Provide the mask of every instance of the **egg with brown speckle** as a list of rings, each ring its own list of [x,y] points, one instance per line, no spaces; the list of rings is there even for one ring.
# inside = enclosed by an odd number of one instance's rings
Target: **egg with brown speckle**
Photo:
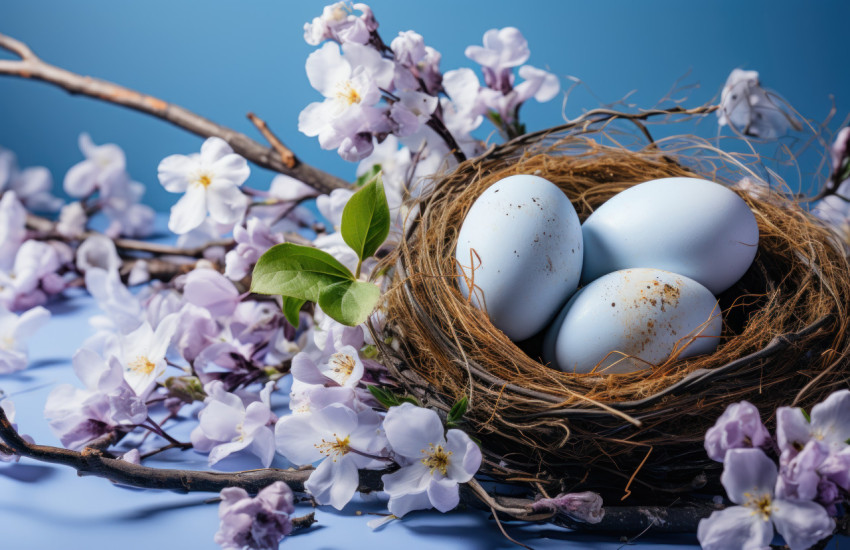
[[[687,277],[666,271],[644,268],[617,271],[605,275],[579,290],[565,306],[547,333],[544,342],[544,359],[565,372],[610,374],[634,372],[662,364],[670,357],[684,358],[713,352],[718,344],[722,328],[721,312],[713,294],[701,284]]]

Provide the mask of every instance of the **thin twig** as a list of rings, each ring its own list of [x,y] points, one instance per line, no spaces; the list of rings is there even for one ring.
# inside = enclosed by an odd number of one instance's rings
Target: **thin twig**
[[[257,128],[273,148],[277,151],[280,156],[281,160],[287,167],[291,169],[295,167],[297,160],[293,152],[287,147],[281,141],[272,131],[266,122],[250,111],[246,116]]]
[[[0,47],[19,56],[21,60],[0,60],[0,74],[39,80],[61,88],[72,94],[83,95],[139,111],[159,118],[202,137],[219,137],[225,140],[235,152],[257,165],[295,178],[323,193],[328,193],[334,189],[349,187],[348,183],[337,177],[306,164],[298,162],[293,156],[294,166],[287,165],[275,149],[266,147],[243,134],[209,120],[182,107],[152,96],[103,80],[77,74],[45,62],[33,53],[27,45],[6,35],[0,34]]]

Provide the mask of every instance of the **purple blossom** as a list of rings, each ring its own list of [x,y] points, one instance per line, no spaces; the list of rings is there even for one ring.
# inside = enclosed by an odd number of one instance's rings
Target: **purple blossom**
[[[344,43],[341,52],[335,43],[326,43],[307,58],[306,69],[311,85],[325,97],[325,101],[311,103],[299,114],[299,131],[309,136],[317,136],[322,149],[339,149],[339,153],[349,158],[363,159],[371,152],[371,133],[380,129],[385,123],[385,111],[375,106],[381,99],[381,89],[391,90],[394,68],[394,63],[381,57],[380,53],[374,49],[354,43]]]
[[[482,66],[486,84],[489,88],[507,93],[513,88],[513,77],[512,68],[521,65],[529,58],[530,54],[527,42],[520,31],[512,26],[501,29],[491,29],[484,33],[483,46],[472,45],[466,48],[465,55],[470,59]]]
[[[80,271],[84,273],[91,268],[95,267],[108,271],[119,270],[122,263],[114,243],[112,239],[100,234],[94,234],[85,239],[79,246],[76,253],[76,265]]]
[[[731,449],[755,447],[764,447],[770,444],[772,440],[768,431],[761,421],[758,410],[755,406],[746,401],[729,405],[712,428],[707,431],[705,439],[705,448],[710,458],[723,463],[726,452]]]
[[[850,437],[850,390],[840,390],[833,393],[824,401],[814,406],[811,412],[811,422],[808,422],[801,408],[781,407],[777,410],[777,437],[780,450],[784,457],[791,458],[811,440],[815,440],[827,450],[837,451],[843,448]]]
[[[19,310],[27,309],[46,303],[48,295],[61,291],[64,286],[61,278],[55,272],[63,265],[57,248],[44,241],[27,240],[18,248],[12,268],[9,272],[0,271],[0,304],[10,309]]]
[[[225,276],[232,280],[237,281],[242,279],[250,273],[259,258],[266,250],[283,241],[281,236],[272,234],[270,226],[259,218],[251,216],[247,220],[245,226],[239,225],[234,228],[233,235],[236,245],[234,249],[228,252],[225,257]]]
[[[44,167],[31,167],[20,170],[17,164],[17,157],[13,152],[0,148],[0,193],[7,191],[13,191],[22,203],[32,210],[54,212],[59,210],[63,203],[62,199],[52,195],[53,178],[49,170]]]
[[[248,450],[259,458],[264,468],[270,466],[274,456],[274,435],[270,427],[277,419],[270,410],[270,396],[275,383],[269,382],[260,393],[259,398],[242,398],[238,395],[226,391],[223,382],[213,381],[205,386],[206,393],[205,406],[198,414],[199,424],[191,433],[191,440],[196,451],[209,454],[210,467],[234,452]]]
[[[81,202],[76,201],[63,206],[61,209],[56,227],[57,232],[63,236],[69,238],[79,238],[85,231],[88,218]]]
[[[213,540],[225,550],[242,550],[246,548],[261,550],[276,550],[283,538],[291,533],[293,528],[290,516],[294,511],[294,497],[290,488],[283,481],[278,481],[263,489],[253,498],[242,488],[231,487],[223,489],[220,494],[221,502],[219,509],[220,527]]]
[[[542,498],[536,501],[532,505],[532,509],[536,512],[549,511],[553,511],[564,514],[574,519],[587,523],[593,524],[601,522],[604,517],[603,501],[599,494],[587,491],[586,492],[576,493],[560,494],[554,498]]]
[[[228,317],[232,315],[240,301],[240,294],[231,281],[219,272],[213,269],[194,269],[186,275],[183,292],[185,300],[189,303],[207,309],[214,318],[221,317]]]
[[[754,549],[767,547],[773,538],[774,526],[791,550],[805,550],[820,540],[832,534],[835,524],[822,506],[814,502],[785,499],[775,494],[777,471],[775,464],[759,449],[732,449],[727,452],[721,481],[731,501],[737,505],[712,513],[710,517],[699,521],[698,538],[703,550],[727,550],[733,548]]]
[[[50,318],[50,312],[42,307],[35,307],[18,316],[4,308],[0,304],[0,374],[4,374],[25,369],[27,365],[28,356],[27,349],[27,340],[40,328],[45,325]]]
[[[117,145],[113,144],[95,145],[87,133],[82,133],[79,137],[79,147],[86,159],[75,165],[66,173],[64,181],[64,189],[70,196],[79,198],[87,196],[99,190],[105,194],[109,194],[111,187],[125,177],[126,158],[122,149]]]
[[[67,448],[80,449],[92,441],[123,426],[131,427],[144,421],[147,416],[147,409],[143,399],[137,396],[124,379],[122,366],[116,357],[112,356],[106,362],[92,350],[80,349],[74,356],[72,362],[75,373],[87,388],[79,389],[67,384],[55,388],[48,396],[44,412],[52,431]]]
[[[384,428],[395,459],[402,467],[396,472],[382,476],[384,489],[390,496],[388,507],[391,513],[400,517],[413,510],[435,507],[443,513],[453,509],[459,504],[459,493],[458,484],[468,482],[479,469],[482,457],[479,447],[461,430],[451,429],[445,432],[441,421],[435,411],[405,403],[400,406],[390,408],[384,421]]]
[[[293,463],[299,465],[307,465],[321,461],[305,484],[305,488],[312,494],[319,504],[329,504],[341,510],[352,498],[359,484],[358,469],[382,467],[383,463],[363,455],[376,455],[382,452],[386,446],[386,439],[380,427],[381,419],[375,411],[368,409],[357,412],[339,403],[334,403],[310,413],[290,415],[281,418],[275,428],[275,439],[277,450]]]
[[[731,72],[721,93],[721,100],[717,113],[719,126],[729,125],[736,132],[764,139],[774,139],[786,134],[790,128],[801,129],[799,121],[784,109],[782,100],[776,95],[762,88],[757,71],[746,71],[736,68]]]
[[[340,1],[324,7],[322,15],[314,18],[312,22],[304,24],[304,39],[310,45],[315,46],[326,40],[332,40],[342,44],[347,43],[366,44],[370,41],[371,33],[377,29],[378,24],[373,15],[371,10],[366,4],[356,3],[350,9],[347,2]],[[360,16],[354,15],[353,10],[357,10],[361,12]]]

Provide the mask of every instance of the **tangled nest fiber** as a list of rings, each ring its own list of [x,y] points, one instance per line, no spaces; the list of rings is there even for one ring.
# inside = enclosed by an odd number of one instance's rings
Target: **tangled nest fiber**
[[[493,183],[513,174],[535,174],[554,182],[567,194],[582,221],[609,198],[635,184],[662,177],[695,176],[731,184],[750,172],[748,168],[708,146],[698,155],[689,148],[653,144],[639,150],[600,144],[592,134],[540,134],[513,141],[465,163],[435,181],[431,192],[419,202],[419,213],[396,252],[385,261],[394,274],[386,303],[388,321],[382,337],[393,336],[394,345],[383,347],[387,364],[404,390],[444,414],[464,395],[470,399],[465,428],[481,440],[486,472],[500,481],[513,481],[549,492],[593,490],[615,500],[630,494],[629,503],[671,503],[681,494],[718,483],[719,465],[709,460],[703,447],[704,436],[728,404],[746,399],[758,407],[771,430],[778,405],[812,406],[836,389],[847,386],[850,371],[847,304],[850,297],[850,272],[842,245],[832,233],[785,196],[765,189],[756,195],[737,190],[756,215],[760,236],[755,262],[739,282],[718,297],[724,318],[721,342],[714,354],[666,362],[642,373],[611,375],[565,373],[541,363],[535,350],[521,349],[466,300],[458,288],[454,250],[461,223],[476,198]]]

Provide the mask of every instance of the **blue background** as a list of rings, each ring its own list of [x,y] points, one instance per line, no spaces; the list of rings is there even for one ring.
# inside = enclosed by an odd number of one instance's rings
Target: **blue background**
[[[654,105],[680,77],[701,87],[690,92],[689,105],[699,105],[717,95],[734,67],[759,70],[764,84],[782,94],[802,115],[821,122],[831,107],[829,96],[834,93],[838,113],[833,128],[850,112],[850,71],[846,70],[847,25],[850,20],[850,2],[839,0],[808,2],[726,0],[710,2],[599,0],[593,2],[513,1],[464,2],[441,0],[422,2],[370,1],[387,43],[400,31],[414,29],[442,54],[442,70],[474,65],[462,54],[467,45],[480,43],[485,30],[512,25],[524,32],[531,50],[530,64],[582,79],[594,94],[583,89],[572,95],[564,111],[571,118],[603,102],[612,102],[637,89],[629,100],[644,108]],[[117,2],[110,0],[0,2],[0,31],[26,41],[43,59],[79,73],[97,76],[165,99],[262,140],[244,115],[251,110],[263,118],[303,160],[351,181],[355,168],[297,131],[297,115],[308,103],[322,99],[307,82],[303,64],[313,48],[303,41],[302,25],[320,13],[325,1],[254,0],[238,2],[221,0]],[[47,165],[60,185],[66,170],[81,159],[76,135],[87,130],[97,143],[114,142],[126,149],[131,176],[149,185],[146,202],[164,211],[178,198],[165,192],[156,180],[156,164],[168,154],[197,152],[201,140],[160,120],[86,98],[73,97],[48,85],[0,77],[0,145],[16,150],[23,165]],[[531,100],[521,112],[530,130],[552,126],[562,121],[562,103],[557,99],[542,105]],[[820,147],[800,164],[804,189],[822,157]],[[714,116],[693,130],[707,138],[717,134]],[[272,175],[257,168],[249,184],[264,189]],[[796,168],[786,171],[792,188],[800,188]],[[491,129],[486,122],[478,134],[485,138]]]
[[[399,31],[414,29],[443,54],[442,70],[473,65],[462,53],[467,44],[479,44],[486,29],[512,25],[521,29],[530,43],[532,65],[581,78],[593,92],[578,90],[563,110],[568,118],[637,89],[630,102],[651,107],[682,76],[702,86],[690,92],[689,105],[702,104],[718,94],[733,67],[759,70],[765,85],[780,92],[799,112],[816,121],[826,118],[833,93],[838,113],[832,129],[850,112],[850,74],[846,69],[847,24],[850,19],[850,3],[838,0],[813,2],[710,2],[652,1],[542,2],[497,0],[479,3],[437,0],[415,2],[370,1],[387,42]],[[297,115],[308,103],[321,99],[305,79],[304,61],[313,48],[302,41],[302,24],[319,14],[325,2],[147,0],[143,2],[30,0],[0,3],[0,31],[26,41],[44,60],[80,73],[104,78],[171,101],[260,139],[244,115],[250,110],[263,117],[303,160],[346,179],[352,179],[355,167],[296,131]],[[200,504],[206,496],[120,490],[100,479],[78,478],[70,470],[26,462],[17,466],[0,466],[0,529],[4,549],[79,548],[216,548],[211,539],[219,523],[214,506]],[[0,77],[0,144],[17,152],[22,165],[49,166],[59,186],[66,170],[81,159],[76,136],[87,130],[97,143],[114,142],[126,149],[130,174],[150,186],[145,201],[164,211],[178,198],[165,192],[156,181],[156,166],[167,154],[196,152],[202,140],[159,120],[86,98],[73,97],[48,85]],[[356,511],[381,511],[381,504],[357,501],[342,512],[321,509],[318,527],[288,544],[312,548],[374,547],[512,548],[482,512],[416,513],[373,534]],[[0,379],[0,388],[14,396],[22,429],[44,443],[57,444],[41,413],[47,393],[58,383],[75,382],[68,358],[91,331],[85,321],[97,312],[89,298],[78,296],[54,305],[55,318],[31,342],[32,367],[24,373]],[[550,526],[515,526],[509,533],[536,548],[620,548],[619,534],[602,537],[577,535]],[[562,104],[556,100],[542,105],[530,101],[521,114],[531,130],[562,122]],[[204,467],[206,458],[191,452],[165,454],[149,463],[156,466]],[[677,543],[695,544],[694,537],[654,539],[647,535],[642,546],[680,548]],[[821,152],[802,163],[800,180],[810,182]],[[717,132],[714,117],[689,130],[711,138]],[[256,169],[250,185],[265,187],[273,175]]]

